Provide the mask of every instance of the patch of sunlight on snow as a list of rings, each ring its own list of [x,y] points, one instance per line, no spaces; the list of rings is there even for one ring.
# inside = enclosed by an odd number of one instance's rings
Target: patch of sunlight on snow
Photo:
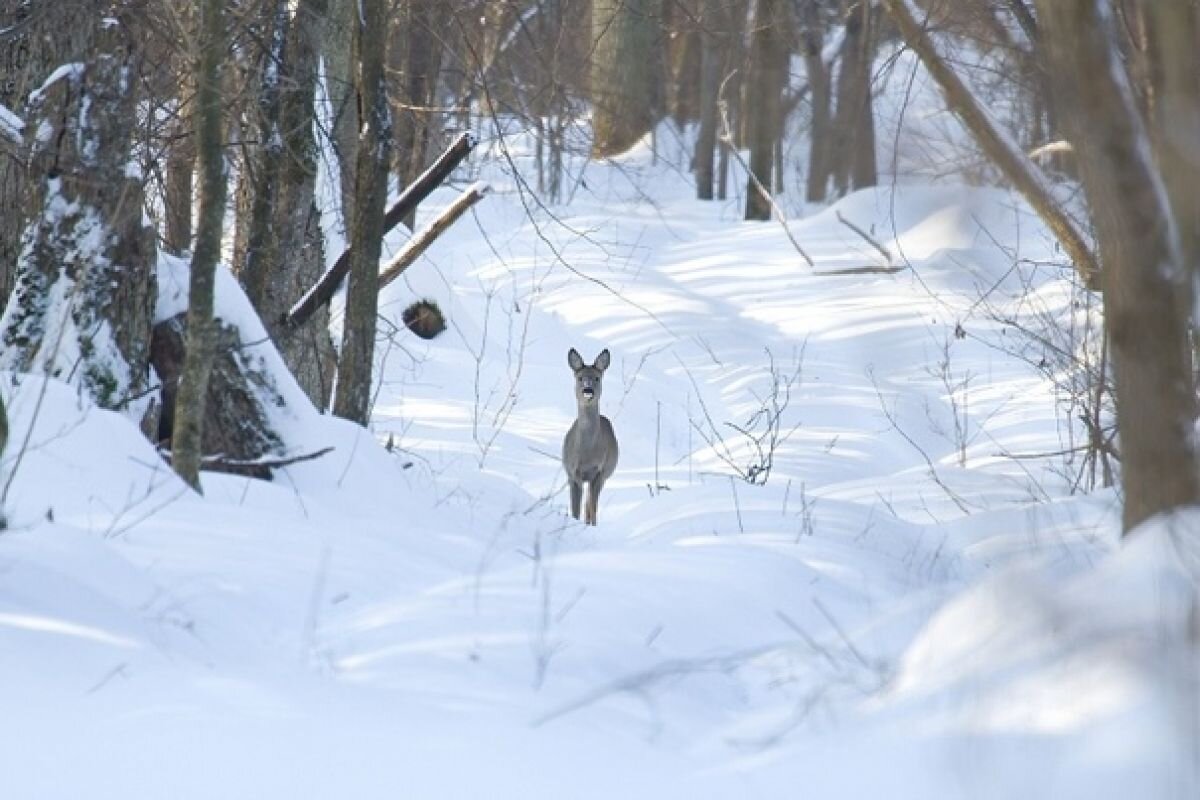
[[[939,250],[968,248],[974,245],[979,225],[970,215],[970,209],[961,205],[952,205],[930,215],[913,227],[903,233],[899,238],[900,248],[906,259],[925,259]]]
[[[1068,663],[1055,663],[1051,675],[1036,672],[1006,685],[975,712],[973,722],[985,729],[999,732],[1032,731],[1061,734],[1084,729],[1101,718],[1112,716],[1129,706],[1137,693],[1135,683],[1130,676],[1123,674],[1112,664],[1087,664],[1072,658]]]
[[[54,618],[24,614],[0,612],[0,625],[30,631],[63,635],[87,640],[103,644],[132,649],[140,648],[140,644],[134,640],[113,634],[97,628]]]

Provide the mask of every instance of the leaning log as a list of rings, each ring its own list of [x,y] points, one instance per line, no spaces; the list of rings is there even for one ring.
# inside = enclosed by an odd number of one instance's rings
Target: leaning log
[[[385,287],[397,278],[428,249],[437,238],[489,192],[490,188],[486,183],[478,182],[471,186],[433,220],[414,235],[388,263],[379,277],[379,289]]]
[[[470,133],[462,133],[433,164],[406,189],[386,212],[384,220],[384,233],[390,232],[442,183],[466,157],[477,143]],[[351,260],[351,248],[346,248],[335,263],[305,295],[282,317],[281,324],[286,328],[295,329],[303,325],[316,310],[329,302],[340,284],[349,272]]]

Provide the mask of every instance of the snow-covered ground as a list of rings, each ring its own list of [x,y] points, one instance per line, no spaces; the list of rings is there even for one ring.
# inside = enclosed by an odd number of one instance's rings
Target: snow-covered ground
[[[736,204],[691,201],[682,146],[661,135],[658,160],[645,151],[585,170],[570,205],[541,209],[512,183],[505,160],[480,159],[497,190],[385,293],[381,312],[393,321],[414,297],[433,297],[447,314],[450,330],[429,344],[383,325],[372,431],[298,410],[289,424],[329,456],[283,469],[273,483],[206,473],[204,498],[188,493],[126,419],[92,407],[67,385],[27,375],[2,380],[13,432],[0,476],[10,528],[0,536],[0,798],[832,798],[1193,798],[1197,791],[1196,576],[1200,518],[1158,521],[1121,546],[1116,494],[1071,494],[1073,428],[1040,361],[1037,326],[1076,312],[1068,278],[1038,221],[1008,192],[944,183],[902,184],[856,194],[790,224],[823,273],[880,265],[883,257],[837,217],[872,232],[905,270],[814,275],[775,223],[742,223]],[[590,361],[605,346],[613,356],[600,406],[618,430],[622,456],[592,529],[570,519],[557,452],[575,411],[566,353],[573,345]],[[422,218],[453,197],[442,190]]]

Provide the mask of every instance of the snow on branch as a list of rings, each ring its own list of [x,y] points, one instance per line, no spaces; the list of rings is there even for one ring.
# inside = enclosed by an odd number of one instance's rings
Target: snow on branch
[[[2,104],[0,104],[0,135],[6,138],[14,144],[19,145],[22,143],[25,124],[22,119]]]

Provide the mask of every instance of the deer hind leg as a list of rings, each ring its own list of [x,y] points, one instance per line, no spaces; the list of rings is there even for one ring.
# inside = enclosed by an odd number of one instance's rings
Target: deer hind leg
[[[583,486],[581,482],[569,479],[570,497],[570,508],[572,516],[578,520],[580,517],[580,513],[583,490]]]

